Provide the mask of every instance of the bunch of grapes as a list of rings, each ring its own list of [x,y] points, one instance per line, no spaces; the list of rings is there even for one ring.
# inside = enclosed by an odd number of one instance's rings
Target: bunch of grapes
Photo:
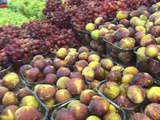
[[[50,20],[36,20],[38,21],[33,21],[29,23],[23,25],[22,28],[25,29],[26,33],[28,36],[29,37],[34,39],[38,39],[45,40],[46,38],[47,37],[51,35],[53,31],[56,31],[56,26],[51,23]]]
[[[30,57],[34,55],[41,54],[43,50],[44,51],[47,51],[42,49],[45,48],[44,45],[43,41],[36,39],[32,39],[28,38],[24,39],[19,39],[15,38],[12,42],[13,43],[8,44],[5,48],[5,51],[8,55],[12,61],[16,61],[21,60],[27,61]]]
[[[70,21],[70,11],[65,8],[60,0],[48,0],[47,5],[46,3],[46,8],[44,9],[44,13],[47,18],[49,19],[55,24],[59,27],[64,28],[64,27],[67,28],[71,26]]]
[[[78,41],[76,39],[75,33],[72,29],[68,29],[62,28],[64,29],[57,29],[57,31],[53,32],[52,35],[48,36],[46,40],[45,39],[45,43],[46,47],[51,49],[52,50],[56,49],[57,48],[71,45],[73,46],[78,44]]]
[[[0,49],[2,49],[10,42],[15,38],[25,37],[25,33],[21,28],[13,26],[2,26],[4,27],[0,27]]]

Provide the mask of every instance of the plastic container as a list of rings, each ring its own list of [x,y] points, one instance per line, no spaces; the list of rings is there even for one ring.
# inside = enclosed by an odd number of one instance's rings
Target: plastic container
[[[140,106],[138,105],[136,105],[132,107],[122,107],[117,104],[114,102],[112,101],[114,100],[112,100],[106,96],[100,91],[100,87],[105,83],[108,81],[105,80],[101,82],[100,82],[98,86],[96,88],[97,93],[101,96],[108,100],[109,101],[115,106],[119,109],[121,109],[125,111],[133,112],[134,111]]]
[[[102,44],[105,44],[105,51],[106,51],[105,53],[110,56],[120,64],[123,64],[124,66],[127,65],[135,65],[136,63],[136,56],[134,52],[134,49],[123,49],[119,47],[119,46],[114,43],[108,42],[105,38],[101,38],[100,40]]]
[[[91,49],[99,53],[100,54],[105,54],[105,43],[104,45],[101,41],[97,40],[92,40],[89,32],[84,30],[82,31],[78,31],[77,33],[77,37],[82,45],[86,46]]]
[[[5,68],[0,71],[0,76],[1,78],[10,71],[12,70],[12,66],[14,66],[10,63],[6,65]]]
[[[54,110],[53,111],[51,114],[51,116],[50,120],[55,120],[55,116],[58,110],[59,110],[65,107],[73,100],[77,100],[78,98],[77,99],[73,99],[65,103],[58,107]],[[110,101],[107,100],[109,99],[107,99],[102,96],[101,97],[103,98],[107,101],[114,106],[116,107],[120,114],[121,115],[121,119],[124,120],[128,120],[126,118],[126,114],[123,110],[118,108],[118,107],[114,105],[114,103]],[[112,104],[112,103],[113,103],[113,104]]]
[[[146,57],[147,59],[144,61],[142,61],[138,59],[139,55],[136,51],[137,51],[137,47],[135,50],[135,54],[137,55],[137,59],[136,64],[137,68],[141,71],[150,73],[152,76],[156,78],[156,84],[159,84],[160,86],[160,61],[157,60],[152,58]]]

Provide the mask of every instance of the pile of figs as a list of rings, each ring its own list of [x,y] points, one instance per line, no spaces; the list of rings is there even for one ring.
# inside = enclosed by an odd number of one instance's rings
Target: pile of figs
[[[80,100],[78,99],[79,100],[75,100],[77,99],[69,101],[68,103],[60,107],[54,111],[53,111],[51,120],[103,120],[122,120],[122,117],[119,110],[107,101],[102,97],[99,96],[95,94],[93,90],[87,89],[88,90],[84,90],[81,94]]]
[[[155,4],[154,4],[150,7],[142,6],[137,9],[138,10],[128,11],[124,11],[122,10],[117,12],[116,17],[112,22],[104,21],[103,17],[99,17],[94,20],[96,21],[86,24],[85,30],[89,32],[89,33],[91,37],[90,46],[96,50],[99,51],[103,51],[100,49],[103,49],[116,60],[119,60],[126,64],[131,62],[135,59],[134,54],[135,52],[138,56],[137,60],[141,60],[144,61],[149,58],[156,60],[159,64],[158,68],[157,66],[156,68],[156,64],[153,69],[160,69],[160,58],[159,60],[160,54],[160,37],[159,39],[160,31],[160,13],[159,15],[160,9],[160,4],[159,2]]]
[[[80,95],[83,90],[91,88],[91,89],[95,89],[97,84],[101,81],[104,80],[111,69],[121,69],[122,66],[118,65],[114,65],[114,64],[111,58],[104,57],[104,58],[101,57],[96,53],[92,51],[85,47],[80,47],[78,50],[74,48],[61,48],[58,50],[53,58],[46,58],[40,55],[35,56],[31,62],[30,64],[23,65],[20,69],[22,75],[24,79],[23,79],[29,87],[30,85],[32,90],[33,87],[35,94],[40,98],[40,100],[49,108],[47,109],[51,109],[55,106],[65,102]]]
[[[43,118],[45,113],[45,108],[42,108],[41,104],[40,103],[33,94],[32,91],[23,85],[18,75],[19,74],[17,74],[13,72],[8,72],[2,79],[1,77],[0,90],[0,120],[36,120],[34,119],[39,120]]]

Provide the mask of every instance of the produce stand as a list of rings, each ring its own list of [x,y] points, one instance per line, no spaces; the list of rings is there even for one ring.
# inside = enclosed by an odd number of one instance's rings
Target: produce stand
[[[106,0],[66,0],[62,1],[56,0],[9,0],[11,1],[0,0],[0,120],[160,120],[160,29],[160,4],[159,0]]]

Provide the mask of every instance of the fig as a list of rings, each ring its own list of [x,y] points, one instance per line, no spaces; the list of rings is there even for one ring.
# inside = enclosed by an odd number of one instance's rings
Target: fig
[[[103,68],[109,70],[112,68],[114,64],[112,60],[108,58],[104,58],[103,60],[102,58],[100,62]]]
[[[89,67],[85,67],[82,72],[82,74],[87,81],[93,81],[95,76],[95,73],[93,69]]]
[[[79,72],[71,72],[70,77],[71,78],[78,78],[82,79],[83,77],[81,73]]]
[[[96,30],[91,31],[91,38],[94,40],[98,40],[100,36],[100,32],[97,28]]]
[[[121,38],[119,45],[120,43],[120,47],[123,49],[133,49],[135,46],[135,39],[130,37],[126,37],[122,39]]]
[[[55,74],[51,73],[50,73],[46,75],[43,81],[43,83],[48,84],[54,84],[56,82],[57,78],[57,76]]]
[[[83,80],[79,78],[73,78],[67,82],[67,88],[72,95],[79,95],[82,91],[83,90],[85,89],[85,84],[84,80]]]
[[[65,67],[60,67],[57,71],[56,76],[57,74],[57,77],[69,76],[71,71],[70,70],[69,68]]]
[[[120,86],[120,95],[126,95],[127,93],[127,89],[129,86],[129,84],[124,83],[120,84],[119,88]]]
[[[131,74],[135,75],[139,72],[137,68],[133,66],[129,66],[125,68],[123,72],[123,75],[127,74]]]
[[[132,74],[127,74],[123,75],[121,82],[122,83],[126,84],[130,84],[132,81],[134,77],[134,75]]]
[[[79,60],[87,60],[89,55],[87,52],[83,52],[79,54],[78,57]]]
[[[119,65],[116,65],[112,67],[111,70],[112,71],[117,71],[122,72],[124,70],[123,66]]]
[[[97,26],[98,25],[100,24],[104,21],[103,17],[97,17],[94,22]]]
[[[89,87],[92,89],[96,89],[97,85],[101,82],[97,80],[93,80],[92,82],[91,80]]]
[[[90,102],[93,96],[97,94],[92,90],[90,89],[85,89],[87,90],[83,90],[80,95],[80,101],[85,104],[88,105]]]
[[[74,113],[69,110],[65,108],[60,109],[57,113],[56,112],[55,120],[77,120],[74,114]]]
[[[48,65],[43,69],[43,73],[46,75],[50,73],[53,73],[51,74],[55,73],[55,69],[54,66],[50,65]]]
[[[15,94],[12,92],[9,91],[5,93],[2,100],[2,104],[6,106],[12,105],[16,105],[18,101]]]
[[[100,63],[96,61],[91,61],[88,65],[88,67],[92,68],[93,70],[98,66],[100,66]]]
[[[53,62],[54,66],[57,68],[63,67],[67,65],[67,62],[64,60],[58,59],[60,58],[55,58]]]
[[[36,85],[34,89],[34,90],[41,100],[46,100],[51,98],[55,95],[56,91],[56,88],[54,86],[47,84],[38,84],[40,85]]]
[[[67,77],[63,76],[65,77],[60,77],[57,81],[56,85],[58,89],[65,89],[66,87],[66,85],[70,79],[71,78]]]
[[[89,50],[87,47],[83,46],[79,48],[78,53],[87,52],[88,54]]]
[[[150,74],[146,73],[139,73],[134,76],[132,84],[134,84],[138,85],[142,87],[148,87],[152,86],[155,80],[154,79]]]
[[[87,25],[86,23],[85,30],[86,30],[90,32],[94,30],[95,29],[95,25],[92,23],[88,23]]]
[[[156,32],[157,32],[156,28],[154,28],[154,25],[153,27],[154,23],[148,20],[146,23],[145,27],[147,32],[151,32],[152,35],[156,36],[157,35]],[[155,30],[155,33],[153,33],[153,29],[152,28],[156,29]]]
[[[160,33],[160,26],[159,25],[151,27],[150,32],[150,33],[156,37],[159,37]]]
[[[135,113],[128,119],[131,120],[151,120],[148,116],[142,113]]]
[[[33,119],[37,120],[40,120],[42,117],[41,113],[35,108],[31,106],[22,106],[24,107],[20,107],[20,108],[16,110],[15,115],[15,119],[18,120],[35,120]]]
[[[122,76],[121,72],[117,71],[110,71],[109,74],[108,74],[106,79],[109,81],[112,81],[117,82],[121,81],[121,76]]]
[[[126,96],[122,95],[119,96],[114,100],[116,104],[117,104],[122,107],[127,108],[133,107],[134,105]]]
[[[53,62],[51,58],[45,58],[45,62],[46,66],[53,66]]]
[[[9,91],[8,88],[4,87],[5,86],[0,86],[0,99],[2,99],[5,93]]]
[[[99,32],[100,36],[106,36],[104,35],[108,33],[108,29],[104,27],[103,26],[100,30],[100,34]]]
[[[88,119],[85,120],[101,120],[98,116],[92,115],[86,118]]]
[[[52,99],[45,100],[44,103],[48,109],[51,109],[55,104],[55,100],[51,98]]]
[[[136,17],[132,17],[130,20],[130,24],[133,26],[144,26],[146,22],[145,20],[141,20],[140,18]]]
[[[43,55],[37,55],[33,57],[32,62],[35,62],[37,60],[44,60],[45,59]]]
[[[152,103],[148,105],[147,105],[145,109],[145,114],[153,120],[159,120],[160,118],[160,104],[156,103]]]
[[[66,60],[67,64],[72,65],[74,64],[76,60],[76,56],[72,55],[68,55],[65,57],[65,62]]]
[[[37,80],[40,73],[40,70],[37,68],[32,68],[26,71],[26,79],[31,82],[35,82]]]
[[[66,48],[61,48],[56,52],[56,56],[59,58],[63,59],[67,56],[68,52]]]
[[[16,88],[16,87],[20,82],[19,76],[15,73],[13,72],[11,72],[7,74],[3,77],[2,84],[6,87],[10,89],[12,89]]]
[[[127,95],[130,100],[134,103],[137,104],[142,103],[145,99],[145,93],[144,89],[139,86],[135,85],[131,85],[133,86],[129,86],[127,90]]]
[[[140,45],[144,47],[145,46],[149,45],[155,42],[153,36],[151,34],[147,34],[143,36],[140,41]]]
[[[146,33],[146,30],[144,26],[136,26],[135,29],[138,33],[139,32]]]
[[[89,62],[94,61],[98,61],[99,63],[100,59],[100,56],[96,54],[91,54],[90,56],[89,54],[88,61]]]
[[[37,60],[32,63],[33,67],[37,68],[41,70],[46,66],[46,63],[44,59],[39,59]]]
[[[158,49],[157,45],[154,45],[152,44],[146,47],[146,52],[145,52],[147,56],[153,58],[153,57],[157,57],[158,56],[159,48]]]
[[[118,55],[118,59],[125,64],[130,64],[128,63],[132,62],[133,56],[133,54],[129,52],[120,52]]]
[[[104,98],[97,96],[93,96],[91,101],[89,105],[89,111],[94,114],[100,116],[104,115],[108,110],[109,108],[109,104]]]
[[[116,17],[119,21],[120,20],[124,19],[128,17],[128,11],[124,11],[120,10],[122,11],[118,11],[116,15]]]
[[[160,96],[159,91],[160,93],[160,87],[156,86],[152,86],[147,92],[147,99],[152,102],[156,102],[159,103],[160,101]]]
[[[145,56],[146,47],[142,47],[138,48],[138,49],[136,53],[137,55],[137,59],[140,61],[146,61],[147,59],[146,54]]]
[[[68,109],[77,105],[77,104],[81,104],[82,103],[78,100],[71,100],[67,106]]]
[[[7,107],[2,111],[2,112],[0,116],[0,119],[3,120],[15,120],[15,113],[18,108],[19,107],[15,105],[11,105]]]
[[[21,106],[31,106],[37,108],[39,107],[39,104],[37,100],[34,96],[28,95],[30,96],[26,96],[22,98],[21,102]]]
[[[95,71],[94,69],[95,73],[95,78],[99,80],[104,80],[106,76],[106,72],[101,66],[97,66],[99,67],[96,67]]]
[[[70,99],[71,97],[71,96],[70,92],[66,89],[60,89],[59,91],[58,89],[55,95],[55,98],[57,103],[61,103],[66,101]]]
[[[72,113],[73,111],[74,116],[75,114],[76,120],[85,120],[86,116],[87,118],[88,113],[88,109],[86,105],[81,103],[77,103],[77,104],[70,105],[69,109]]]
[[[32,93],[29,89],[25,87],[26,88],[20,88],[22,89],[18,90],[17,95],[17,97],[21,99],[22,98],[29,95],[32,95]]]
[[[103,118],[103,120],[121,120],[121,117],[119,113],[114,112],[110,112],[106,114]]]
[[[135,36],[136,42],[140,43],[142,38],[146,35],[145,34],[144,32],[138,32],[134,34],[136,35]],[[145,45],[145,44],[144,43],[144,45]]]
[[[114,82],[106,82],[105,86],[103,90],[103,92],[108,98],[113,99],[115,99],[118,95],[119,97],[120,92],[120,88],[118,84]]]
[[[115,36],[116,40],[122,40],[120,39],[125,38],[129,36],[130,35],[130,31],[126,28],[120,28],[115,32]]]
[[[129,20],[125,19],[123,19],[119,21],[119,23],[125,25],[123,26],[128,27],[130,23],[129,24]]]
[[[82,72],[83,69],[88,65],[87,61],[83,60],[79,60],[81,61],[77,61],[75,64],[75,67],[77,71]]]

